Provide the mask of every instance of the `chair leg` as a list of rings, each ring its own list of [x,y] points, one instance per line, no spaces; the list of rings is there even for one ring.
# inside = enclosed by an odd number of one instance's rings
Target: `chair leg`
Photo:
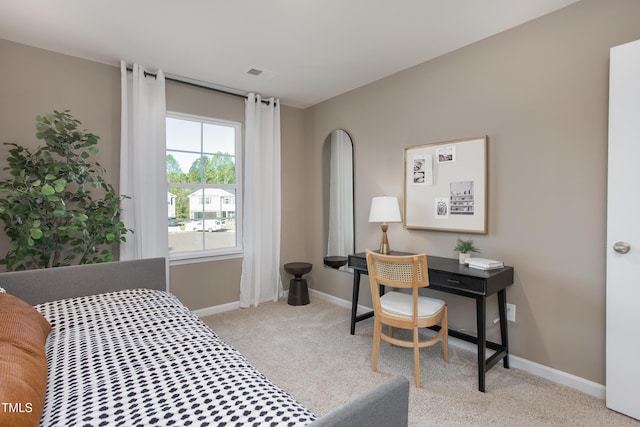
[[[449,360],[448,355],[448,308],[445,304],[444,309],[444,316],[441,323],[441,327],[443,332],[443,342],[444,360],[447,364]]]
[[[418,328],[414,326],[413,331],[413,337],[414,359],[415,369],[416,385],[417,389],[421,387],[420,375],[419,352],[419,344],[418,346],[419,341]]]
[[[378,320],[374,320],[373,344],[372,357],[372,371],[377,371],[377,364],[380,345],[381,338],[382,324]]]

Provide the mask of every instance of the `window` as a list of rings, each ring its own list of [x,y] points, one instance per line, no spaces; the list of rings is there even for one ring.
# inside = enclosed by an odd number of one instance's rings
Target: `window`
[[[168,227],[169,255],[171,259],[182,259],[206,257],[240,253],[241,249],[241,163],[241,123],[170,113],[166,120],[166,152],[168,216],[169,220]]]

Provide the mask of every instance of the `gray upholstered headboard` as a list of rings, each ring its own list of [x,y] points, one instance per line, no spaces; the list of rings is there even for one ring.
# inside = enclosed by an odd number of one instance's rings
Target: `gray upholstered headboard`
[[[55,300],[135,288],[142,288],[166,290],[166,262],[164,257],[129,261],[116,261],[107,263],[93,264],[14,272],[0,273],[0,286],[10,293],[33,305]]]

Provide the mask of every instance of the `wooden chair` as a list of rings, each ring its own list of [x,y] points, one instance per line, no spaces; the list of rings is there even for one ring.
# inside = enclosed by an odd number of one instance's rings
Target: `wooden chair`
[[[372,361],[372,370],[377,371],[377,361],[381,340],[403,347],[413,348],[414,352],[416,387],[421,388],[420,378],[419,349],[435,344],[442,338],[445,362],[448,363],[448,308],[444,301],[419,295],[419,288],[429,287],[429,283],[426,254],[422,254],[402,256],[384,255],[367,250],[366,254],[374,311],[374,327]],[[421,341],[419,334],[419,329],[437,325],[442,326],[435,336]],[[393,338],[393,328],[412,330],[412,341]],[[380,296],[379,285],[400,289],[411,289],[411,294],[398,291],[390,291]],[[389,331],[388,335],[382,332],[382,325],[387,325]]]

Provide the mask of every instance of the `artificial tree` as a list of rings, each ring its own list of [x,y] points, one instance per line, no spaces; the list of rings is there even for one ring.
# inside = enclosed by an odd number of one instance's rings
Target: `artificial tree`
[[[0,180],[0,218],[4,223],[4,229],[12,244],[12,248],[0,262],[10,271],[37,268],[43,268],[112,261],[114,245],[126,240],[125,236],[130,230],[120,221],[121,203],[126,196],[118,195],[114,188],[102,178],[105,170],[98,162],[91,161],[90,157],[98,152],[97,144],[99,137],[85,130],[80,130],[81,123],[67,111],[54,113],[36,117],[36,137],[45,143],[32,152],[27,148],[11,143],[4,143],[10,147],[5,169],[10,172],[11,178]]]

